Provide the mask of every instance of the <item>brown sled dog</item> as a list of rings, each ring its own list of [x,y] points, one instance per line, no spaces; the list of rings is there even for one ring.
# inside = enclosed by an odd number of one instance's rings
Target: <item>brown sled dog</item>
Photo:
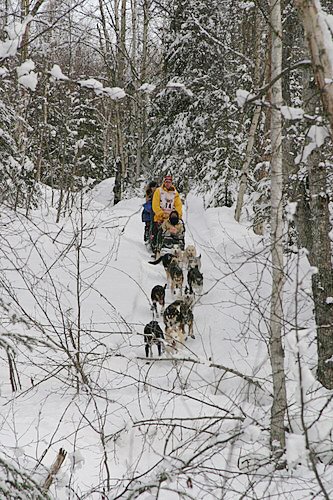
[[[165,333],[166,351],[172,354],[173,353],[178,352],[178,350],[182,348],[184,344],[184,336],[182,328],[178,325],[175,325],[168,327],[165,329]]]
[[[187,299],[185,300],[177,300],[171,304],[165,309],[163,317],[166,328],[167,329],[169,328],[180,327],[186,340],[186,339],[188,335],[194,338],[195,338],[193,331],[194,316],[190,305]],[[187,336],[185,332],[185,324],[188,328],[188,334]]]
[[[161,307],[161,314],[163,314],[165,305],[165,290],[167,285],[163,286],[159,285],[157,285],[153,287],[151,291],[152,311],[156,313],[157,318],[159,315],[157,307],[158,303]]]
[[[170,284],[171,291],[174,295],[176,289],[180,289],[180,294],[182,294],[182,290],[184,278],[182,269],[181,268],[176,261],[172,261],[168,268],[167,273]]]

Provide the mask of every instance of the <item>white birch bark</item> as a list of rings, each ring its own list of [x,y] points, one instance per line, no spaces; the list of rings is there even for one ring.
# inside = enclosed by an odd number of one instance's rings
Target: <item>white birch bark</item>
[[[329,29],[327,22],[321,7],[320,0],[293,0],[297,9],[304,28],[305,34],[308,44],[317,85],[320,90],[320,94],[324,109],[327,114],[330,124],[332,139],[333,137],[333,45],[332,34]]]
[[[282,193],[283,184],[282,161],[282,122],[280,108],[282,101],[282,86],[281,79],[277,79],[271,90],[271,102],[272,106],[271,119],[271,248],[272,270],[272,285],[270,319],[270,354],[273,382],[273,402],[271,410],[271,438],[272,450],[276,457],[282,456],[285,446],[285,439],[284,420],[286,408],[286,395],[284,365],[284,352],[282,340],[283,312],[282,304],[283,300],[284,271],[283,264],[283,216]],[[272,35],[271,62],[271,80],[281,73],[282,57],[282,29],[280,0],[270,0],[270,16]]]

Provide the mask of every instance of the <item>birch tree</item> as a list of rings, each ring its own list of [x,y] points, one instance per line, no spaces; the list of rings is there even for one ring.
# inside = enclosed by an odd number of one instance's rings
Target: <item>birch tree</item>
[[[312,288],[317,334],[317,345],[318,361],[317,376],[320,383],[328,389],[333,389],[333,365],[332,361],[333,353],[333,311],[330,299],[333,294],[333,283],[331,257],[331,245],[330,234],[331,228],[329,208],[328,181],[328,170],[324,160],[325,145],[316,149],[305,160],[307,167],[309,191],[309,203],[303,202],[298,210],[300,231],[304,244],[309,252],[308,257],[311,265],[317,268],[318,272],[312,276]],[[296,4],[303,23],[307,42],[310,50],[315,79],[314,83],[309,70],[305,70],[304,87],[304,97],[305,109],[308,114],[315,116],[321,101],[330,123],[332,131],[333,86],[329,77],[333,73],[332,58],[329,53],[333,45],[331,36],[327,31],[327,20],[319,1],[297,1]],[[317,129],[315,124],[310,129]]]
[[[330,298],[333,294],[333,285],[331,255],[331,243],[329,235],[331,228],[329,217],[329,201],[327,193],[327,173],[324,163],[320,161],[318,149],[310,155],[307,161],[309,179],[311,223],[309,257],[311,264],[317,267],[318,273],[312,277],[312,286],[317,333],[318,365],[317,376],[319,381],[328,389],[333,389],[333,365],[332,361],[333,353],[333,312]],[[324,110],[330,123],[331,134],[333,138],[333,43],[328,22],[328,18],[323,11],[319,0],[294,0],[302,21],[311,57],[316,84],[320,91],[320,96]],[[311,105],[309,112],[314,112],[316,104],[315,97],[315,89],[311,89],[310,83],[306,83],[306,97],[305,101]],[[310,82],[309,75],[305,82]]]
[[[271,440],[272,450],[277,458],[281,456],[285,447],[285,440],[284,419],[286,408],[286,395],[284,365],[284,350],[282,340],[283,310],[282,304],[283,298],[284,273],[283,264],[283,235],[282,192],[283,184],[282,161],[282,121],[280,109],[282,102],[282,88],[281,79],[276,79],[271,91],[271,102],[272,106],[271,119],[271,247],[272,269],[272,286],[270,320],[270,353],[273,381],[273,402],[271,410]],[[282,37],[281,6],[279,0],[270,0],[270,16],[272,35],[271,60],[271,76],[272,82],[281,73],[282,59]]]
[[[316,82],[320,92],[322,103],[330,124],[332,139],[333,137],[333,50],[332,27],[329,23],[328,16],[322,11],[320,0],[293,0],[297,9],[304,28],[305,34],[309,48],[311,58]]]

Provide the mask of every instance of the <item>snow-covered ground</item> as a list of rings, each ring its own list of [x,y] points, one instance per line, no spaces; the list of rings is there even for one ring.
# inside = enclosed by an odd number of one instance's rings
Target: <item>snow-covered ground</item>
[[[75,498],[209,499],[262,498],[323,498],[323,489],[333,496],[332,459],[333,413],[328,391],[320,389],[313,376],[316,354],[310,294],[311,271],[303,253],[288,256],[285,296],[285,333],[287,386],[290,405],[288,409],[287,470],[275,471],[269,455],[269,427],[272,389],[268,349],[270,282],[268,241],[255,235],[246,225],[234,222],[233,209],[224,207],[205,210],[202,199],[190,194],[185,205],[186,244],[194,244],[202,257],[203,293],[194,309],[195,339],[188,339],[182,351],[173,358],[165,355],[148,363],[144,358],[143,328],[152,318],[150,292],[154,285],[167,283],[163,266],[150,266],[151,256],[143,242],[142,198],[133,198],[112,206],[112,181],[107,179],[81,201],[78,197],[70,213],[56,222],[57,207],[46,190],[44,206],[27,216],[4,211],[1,218],[1,306],[3,338],[16,349],[16,393],[12,393],[6,351],[2,350],[1,416],[0,435],[3,459],[27,471],[41,485],[60,448],[66,449],[67,457],[49,491],[56,499]],[[27,335],[33,345],[31,351],[12,335]],[[305,425],[311,450],[321,454],[318,462],[306,450]],[[167,288],[167,303],[174,301]],[[301,386],[305,403],[301,404]],[[298,354],[302,365],[299,370]]]

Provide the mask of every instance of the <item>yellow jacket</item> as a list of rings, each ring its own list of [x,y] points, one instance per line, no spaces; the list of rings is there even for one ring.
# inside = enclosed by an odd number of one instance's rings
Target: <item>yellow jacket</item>
[[[153,198],[152,203],[152,207],[154,214],[154,222],[162,222],[169,217],[170,212],[173,210],[177,210],[180,220],[182,217],[182,203],[179,194],[173,185],[171,187],[169,190],[166,189],[164,183],[160,187],[156,189]]]

